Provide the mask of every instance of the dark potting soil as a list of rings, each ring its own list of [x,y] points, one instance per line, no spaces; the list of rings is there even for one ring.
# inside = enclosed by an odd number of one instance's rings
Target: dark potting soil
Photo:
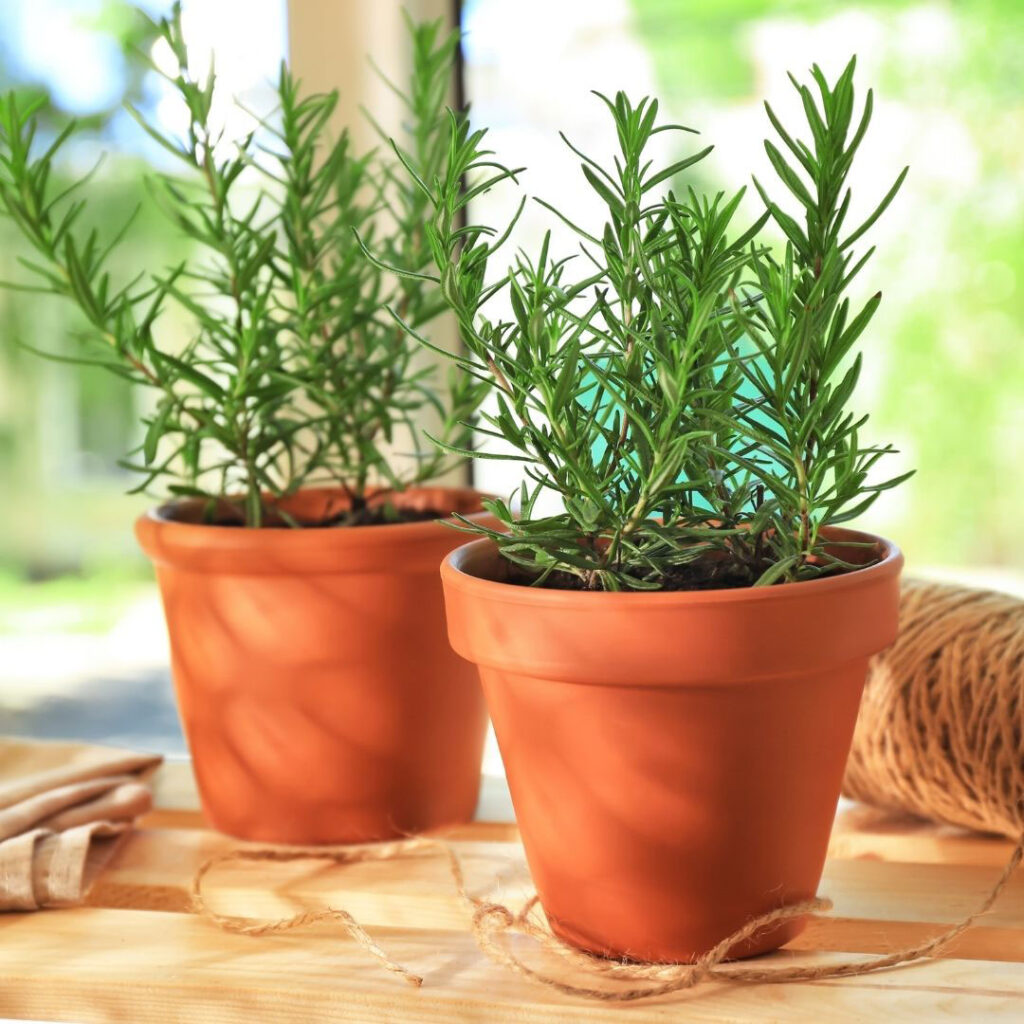
[[[303,527],[361,526],[374,525],[390,525],[420,522],[448,518],[452,511],[433,508],[399,508],[389,505],[378,505],[373,507],[367,506],[357,511],[343,510],[328,519],[318,522],[302,522]]]
[[[763,565],[756,576],[722,560],[699,559],[688,564],[674,567],[662,578],[661,586],[655,591],[643,590],[636,593],[699,591],[723,589],[738,589],[751,587],[762,572],[769,568],[769,562]],[[571,573],[552,572],[539,588],[569,591],[584,591],[588,589],[581,578]],[[507,583],[522,586],[530,586],[537,577],[523,568],[509,563]],[[833,574],[838,575],[850,570],[837,569]]]
[[[451,515],[451,511],[437,508],[400,508],[390,505],[382,504],[362,508],[358,510],[342,509],[333,515],[322,520],[306,520],[295,516],[288,521],[268,510],[261,529],[321,528],[396,525],[444,519]],[[205,525],[242,528],[245,523],[240,519],[229,518],[223,515],[210,521]]]

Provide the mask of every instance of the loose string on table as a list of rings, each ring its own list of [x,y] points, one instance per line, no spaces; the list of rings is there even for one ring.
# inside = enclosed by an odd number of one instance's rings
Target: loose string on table
[[[777,984],[854,977],[909,964],[933,956],[952,942],[992,908],[1024,858],[1024,838],[1022,834],[998,880],[976,910],[946,931],[922,942],[875,958],[818,966],[765,967],[758,963],[726,962],[731,949],[766,929],[793,919],[825,913],[833,907],[829,900],[818,898],[792,903],[756,917],[723,939],[694,962],[678,964],[644,963],[611,959],[584,952],[560,940],[540,917],[538,896],[532,895],[518,911],[468,892],[461,858],[450,843],[433,837],[419,837],[365,846],[240,849],[217,855],[204,862],[193,877],[191,892],[193,911],[225,931],[252,936],[265,936],[327,921],[340,923],[352,939],[384,968],[418,988],[425,980],[387,953],[347,910],[331,908],[306,911],[270,922],[213,912],[203,892],[203,881],[213,869],[238,861],[289,862],[308,859],[325,860],[338,865],[386,861],[427,853],[440,853],[447,858],[456,892],[470,914],[470,931],[479,948],[490,960],[520,975],[568,995],[609,1002],[630,1002],[688,990],[706,982]],[[606,988],[566,981],[531,967],[509,949],[504,937],[515,932],[531,938],[544,951],[558,956],[586,976],[630,987]]]

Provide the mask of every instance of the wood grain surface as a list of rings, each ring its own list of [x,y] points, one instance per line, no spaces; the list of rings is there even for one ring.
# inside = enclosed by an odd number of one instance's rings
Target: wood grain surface
[[[560,995],[491,963],[474,946],[444,858],[426,852],[396,861],[336,867],[313,859],[284,864],[241,862],[220,866],[208,876],[205,891],[217,912],[269,918],[326,906],[345,908],[364,924],[392,957],[426,978],[419,991],[384,971],[338,929],[325,924],[294,933],[256,938],[227,934],[189,912],[189,888],[196,868],[208,857],[247,845],[205,829],[187,764],[170,764],[157,779],[158,806],[123,847],[92,891],[87,907],[0,916],[0,1017],[55,1021],[206,1022],[386,1022],[481,1021],[489,1024],[588,1021],[709,1021],[907,1022],[1024,1020],[1024,872],[1018,872],[996,907],[937,959],[915,966],[843,981],[771,986],[721,985],[627,1007],[602,1005]],[[784,963],[822,964],[889,951],[937,933],[972,910],[992,885],[1011,849],[1008,843],[854,807],[839,815],[820,892],[834,900],[833,913],[815,921],[791,946],[769,958]],[[531,887],[514,825],[483,822],[463,827],[450,836],[464,862],[470,891],[515,904]],[[570,980],[570,970],[516,939],[516,948],[530,963]]]

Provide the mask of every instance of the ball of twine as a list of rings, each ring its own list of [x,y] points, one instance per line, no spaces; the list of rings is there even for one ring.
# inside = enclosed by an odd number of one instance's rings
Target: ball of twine
[[[909,580],[904,583],[900,608],[900,632],[894,645],[872,661],[843,786],[844,795],[866,803],[964,827],[1019,838],[1024,823],[1024,601],[1005,594],[933,582]]]

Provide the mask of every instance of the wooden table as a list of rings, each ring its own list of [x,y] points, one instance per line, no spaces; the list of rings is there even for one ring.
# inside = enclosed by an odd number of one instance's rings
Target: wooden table
[[[419,991],[381,969],[337,927],[321,924],[304,931],[259,938],[228,934],[189,913],[189,886],[196,867],[209,855],[244,845],[207,830],[197,807],[187,765],[168,765],[158,777],[158,808],[126,842],[82,908],[0,916],[0,1016],[53,1021],[202,1022],[372,1022],[467,1021],[565,1024],[572,1021],[776,1021],[841,1022],[1024,1021],[1024,872],[1018,872],[995,909],[935,961],[845,981],[769,986],[710,985],[685,995],[627,1006],[605,1006],[560,995],[495,966],[476,949],[443,859],[426,855],[389,863],[332,867],[313,861],[276,865],[245,863],[225,866],[209,876],[207,890],[216,911],[272,918],[327,904],[349,910],[394,958],[426,978]],[[838,818],[821,890],[836,906],[775,959],[789,963],[825,963],[886,951],[932,936],[971,911],[987,893],[1008,857],[1010,844],[854,808]],[[482,822],[461,828],[454,836],[473,892],[514,900],[529,884],[514,825]],[[556,962],[532,961],[568,978]],[[524,940],[515,949],[530,958],[532,949]]]

